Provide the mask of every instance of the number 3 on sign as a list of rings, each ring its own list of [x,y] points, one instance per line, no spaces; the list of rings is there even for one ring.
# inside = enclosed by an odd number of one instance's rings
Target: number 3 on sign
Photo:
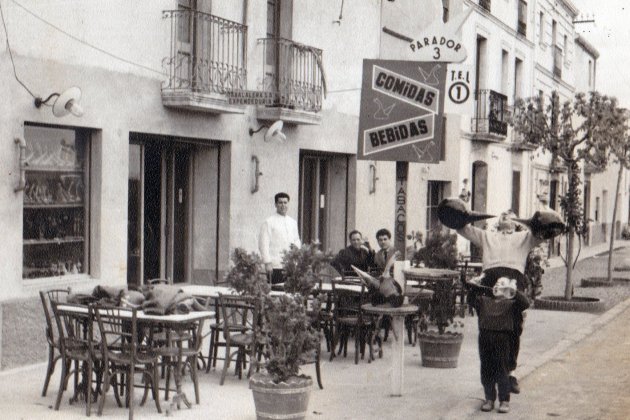
[[[440,52],[440,48],[438,47],[434,47],[434,52],[433,59],[436,60],[440,59],[441,55]]]

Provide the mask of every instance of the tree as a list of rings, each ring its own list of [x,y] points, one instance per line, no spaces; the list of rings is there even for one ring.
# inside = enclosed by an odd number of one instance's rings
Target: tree
[[[627,131],[627,122],[629,115],[628,111],[623,109],[616,109],[616,126],[618,131],[614,135],[609,138],[609,147],[610,153],[613,158],[613,162],[619,165],[616,189],[613,211],[607,270],[607,280],[612,282],[612,258],[615,233],[615,227],[619,194],[624,169],[630,169],[630,137]]]
[[[616,99],[595,92],[575,94],[574,98],[561,103],[558,93],[554,91],[551,96],[551,101],[546,105],[542,96],[516,101],[513,120],[514,128],[522,137],[525,143],[540,147],[551,154],[553,164],[558,160],[567,168],[568,188],[566,193],[560,197],[560,204],[565,218],[567,239],[565,264],[566,268],[565,299],[570,300],[573,293],[572,277],[575,241],[576,234],[580,240],[584,235],[586,227],[581,199],[580,180],[581,165],[587,164],[598,169],[604,168],[607,162],[607,142],[617,131],[616,119],[618,115],[616,103]]]

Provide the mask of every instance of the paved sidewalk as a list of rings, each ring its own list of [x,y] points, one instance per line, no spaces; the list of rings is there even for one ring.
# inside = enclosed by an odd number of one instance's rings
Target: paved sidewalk
[[[419,348],[405,344],[405,363],[404,394],[400,397],[389,397],[390,342],[385,344],[384,357],[369,364],[364,360],[354,365],[353,348],[347,358],[337,357],[332,362],[322,361],[323,391],[314,386],[311,396],[308,419],[453,419],[477,418],[483,393],[479,380],[479,364],[477,348],[477,319],[468,316],[464,321],[464,340],[456,369],[434,369],[421,367]],[[520,365],[516,373],[523,386],[523,394],[513,396],[513,418],[528,418],[530,376],[539,372],[539,367],[566,354],[594,332],[601,329],[630,307],[630,298],[602,315],[574,312],[528,310],[519,359]],[[0,419],[84,419],[84,404],[68,405],[69,394],[64,394],[60,412],[52,411],[59,380],[59,365],[52,380],[47,397],[40,396],[46,364],[39,364],[0,373]],[[219,386],[220,371],[213,371],[209,374],[200,373],[201,405],[175,410],[171,417],[182,419],[206,418],[255,420],[255,410],[252,397],[246,379],[239,380],[230,373],[224,386]],[[110,394],[106,403],[103,418],[120,419],[127,418],[127,410],[117,407]],[[138,407],[135,414],[137,419],[161,419],[165,414],[158,414],[150,400],[144,407]],[[605,252],[608,248],[606,244],[582,250],[580,258],[584,258]],[[186,381],[184,389],[190,398],[194,395],[190,381]],[[305,366],[304,373],[314,376],[314,365]],[[630,246],[630,241],[618,241],[614,247]]]

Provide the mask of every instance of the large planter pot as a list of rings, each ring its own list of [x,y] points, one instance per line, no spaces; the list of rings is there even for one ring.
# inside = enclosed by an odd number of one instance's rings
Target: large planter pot
[[[434,331],[422,332],[418,334],[418,339],[420,343],[421,352],[422,366],[426,367],[443,368],[456,368],[463,338],[463,334],[447,332],[440,334]]]
[[[304,419],[307,413],[308,403],[313,382],[311,378],[303,377],[291,377],[287,381],[276,384],[272,381],[271,377],[265,374],[254,374],[249,381],[249,385],[252,390],[256,409],[257,420],[286,419],[297,420]]]
[[[541,309],[563,311],[573,311],[595,313],[605,311],[605,306],[604,302],[597,298],[585,297],[574,297],[570,300],[566,300],[563,296],[547,296],[543,297],[540,297],[534,301],[534,308]]]

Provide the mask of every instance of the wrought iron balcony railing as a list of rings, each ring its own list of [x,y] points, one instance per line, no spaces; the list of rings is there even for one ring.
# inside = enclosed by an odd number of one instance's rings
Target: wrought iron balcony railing
[[[491,0],[479,0],[479,4],[481,7],[489,12],[491,11]]]
[[[507,136],[507,122],[509,118],[509,108],[507,104],[507,96],[492,90],[486,89],[475,91],[475,115],[472,120],[472,126],[471,131],[475,133],[489,133]]]
[[[258,40],[263,47],[263,57],[264,63],[261,90],[274,94],[273,106],[312,112],[321,111],[324,88],[324,82],[322,62],[322,50],[286,39],[280,38],[263,38]]]
[[[170,55],[164,58],[163,63],[168,72],[168,78],[163,87],[163,91],[180,91],[185,90],[200,93],[216,93],[223,94],[230,90],[246,90],[247,70],[246,55],[247,29],[245,25],[202,12],[187,10],[170,10],[163,12],[163,17],[170,20]]]
[[[559,46],[555,45],[553,51],[554,56],[553,59],[554,66],[553,71],[554,76],[555,76],[561,79],[562,75],[563,51],[562,50]]]

